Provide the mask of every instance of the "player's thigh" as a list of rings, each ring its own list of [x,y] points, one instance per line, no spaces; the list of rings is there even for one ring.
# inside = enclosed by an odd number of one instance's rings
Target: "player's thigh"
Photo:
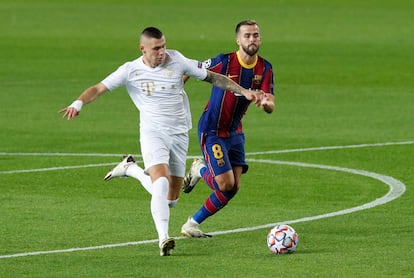
[[[241,174],[242,173],[246,173],[248,169],[248,165],[245,159],[245,148],[244,150],[245,141],[244,134],[236,134],[238,135],[234,135],[229,139],[228,146],[228,153],[230,162],[235,173],[236,181],[238,176],[239,179]],[[241,173],[237,172],[237,175],[235,169],[237,167],[240,166],[242,169]]]
[[[204,136],[204,140],[202,142],[201,146],[204,157],[209,169],[213,176],[221,175],[227,172],[232,170],[232,168],[228,154],[228,151],[225,140],[217,136],[212,135]]]
[[[171,176],[180,177],[184,177],[186,170],[186,162],[188,150],[189,142],[189,137],[187,133],[183,133],[181,134],[176,134],[172,136],[172,142],[170,150],[170,157],[169,161],[170,173]]]
[[[170,150],[169,143],[166,136],[159,131],[149,130],[141,130],[140,139],[141,151],[144,163],[145,168],[146,170],[156,165],[160,164],[164,164],[169,165]]]

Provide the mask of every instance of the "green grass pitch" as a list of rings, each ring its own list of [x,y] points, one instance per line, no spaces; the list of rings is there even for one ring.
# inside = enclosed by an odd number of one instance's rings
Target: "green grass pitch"
[[[245,1],[169,1],[95,0],[55,1],[3,0],[0,7],[0,277],[372,277],[412,277],[414,273],[414,192],[414,20],[412,14],[414,2],[409,0],[377,1],[264,0],[259,2]],[[144,27],[155,25],[166,34],[168,48],[178,49],[189,57],[201,60],[236,49],[234,29],[236,23],[247,18],[254,18],[260,23],[263,40],[260,54],[273,63],[276,79],[276,111],[269,116],[251,106],[244,120],[250,170],[242,179],[242,189],[229,205],[201,226],[204,231],[217,233],[212,239],[179,239],[172,257],[160,257],[149,207],[150,197],[135,179],[119,179],[104,183],[103,176],[126,153],[139,154],[138,114],[124,89],[119,89],[86,106],[75,121],[65,121],[57,111],[68,105],[87,87],[98,82],[123,63],[138,57],[138,34]],[[280,256],[271,254],[266,245],[267,224],[290,221],[301,237],[295,254]],[[190,195],[181,194],[179,204],[171,211],[170,234],[179,237],[180,227],[201,205],[211,191],[201,183]],[[191,79],[185,88],[190,98],[194,127],[209,96],[211,86]],[[385,199],[389,190],[398,185],[405,185],[405,192],[397,198],[373,207],[327,217],[330,213],[343,212]],[[190,133],[189,167],[192,157],[200,155],[194,128]]]

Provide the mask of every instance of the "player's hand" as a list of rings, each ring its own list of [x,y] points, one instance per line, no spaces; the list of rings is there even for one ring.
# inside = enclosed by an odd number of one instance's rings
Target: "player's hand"
[[[264,91],[255,90],[254,91],[250,91],[254,96],[254,98],[252,100],[257,107],[260,103],[262,98],[263,92]]]
[[[260,104],[261,96],[261,91],[253,91],[249,89],[243,89],[242,93],[246,98],[247,99],[253,102],[254,102],[257,106],[259,102]]]
[[[257,107],[261,107],[261,103],[263,99],[263,95],[266,94],[261,90],[257,90],[253,91],[250,91],[254,93],[256,97],[254,101],[255,106]]]
[[[261,99],[259,103],[258,107],[263,108],[264,111],[268,113],[272,113],[274,109],[274,95],[270,93],[264,93],[264,91],[261,95]]]
[[[78,116],[81,110],[83,105],[83,101],[79,99],[77,99],[69,106],[59,111],[60,113],[64,113],[63,118],[65,118],[69,120],[73,120],[76,116]]]
[[[67,107],[65,108],[60,110],[59,113],[64,113],[63,116],[63,118],[65,118],[69,120],[73,120],[76,116],[78,116],[80,112],[75,108],[73,107]]]

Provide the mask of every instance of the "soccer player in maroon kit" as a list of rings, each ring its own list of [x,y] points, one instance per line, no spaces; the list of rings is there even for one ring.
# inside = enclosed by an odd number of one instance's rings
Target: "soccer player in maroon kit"
[[[199,143],[205,160],[195,159],[184,180],[183,191],[189,194],[201,177],[213,191],[204,204],[182,227],[181,233],[188,237],[209,237],[209,235],[202,232],[198,227],[202,222],[225,206],[236,194],[240,187],[240,175],[247,172],[248,166],[245,160],[245,153],[244,148],[245,140],[242,128],[242,117],[246,112],[251,102],[244,97],[213,86],[211,96],[199,121],[198,128]],[[266,60],[257,54],[261,43],[261,38],[258,24],[252,20],[245,20],[236,25],[236,41],[239,46],[238,50],[232,53],[222,54],[207,60],[203,63],[206,68],[212,71],[226,75],[244,88],[262,92],[260,106],[266,113],[272,113],[274,109],[274,78],[271,64]]]

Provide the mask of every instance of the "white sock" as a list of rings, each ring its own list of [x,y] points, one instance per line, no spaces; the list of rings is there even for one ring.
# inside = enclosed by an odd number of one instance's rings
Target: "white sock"
[[[134,163],[129,166],[128,167],[126,171],[126,175],[130,177],[134,178],[140,181],[140,182],[147,191],[152,195],[152,184],[151,179],[149,175],[145,174],[144,170]]]
[[[169,187],[169,183],[167,177],[160,177],[154,182],[152,186],[153,188],[152,192],[153,192],[151,200],[151,211],[152,215],[158,234],[159,240],[159,244],[161,244],[163,240],[169,238],[168,231],[170,212],[167,199]]]
[[[169,208],[173,208],[177,203],[179,199],[175,199],[177,200],[168,200],[168,204]]]

